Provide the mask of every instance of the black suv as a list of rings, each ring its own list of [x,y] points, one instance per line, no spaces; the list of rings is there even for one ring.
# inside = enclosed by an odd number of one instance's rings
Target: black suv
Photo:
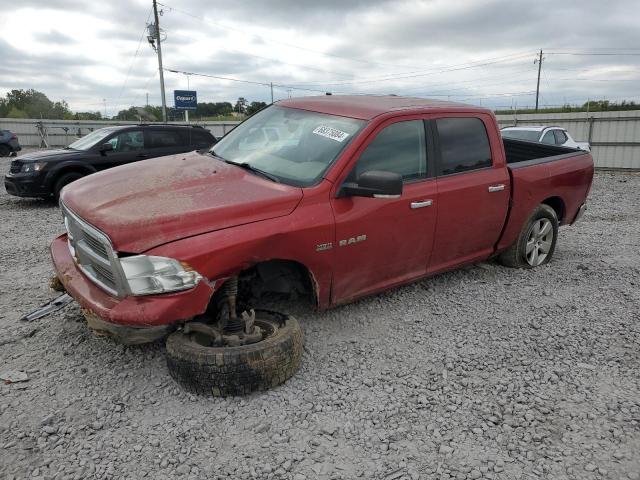
[[[63,149],[41,151],[23,155],[11,162],[10,171],[4,178],[7,193],[22,197],[57,197],[64,186],[82,177],[102,170],[140,160],[182,153],[194,150],[208,149],[218,141],[207,129],[197,126],[139,124],[141,125],[116,126],[99,129],[81,138]]]

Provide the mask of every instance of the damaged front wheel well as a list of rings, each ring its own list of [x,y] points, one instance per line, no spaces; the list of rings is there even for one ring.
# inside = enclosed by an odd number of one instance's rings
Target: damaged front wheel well
[[[317,286],[312,273],[303,264],[291,260],[274,259],[260,262],[238,273],[239,295],[239,307],[243,304],[251,304],[252,300],[258,299],[269,294],[285,296],[292,298],[307,297],[316,307],[318,303],[318,295]],[[210,304],[216,310],[225,291],[222,285],[216,285],[216,291]]]

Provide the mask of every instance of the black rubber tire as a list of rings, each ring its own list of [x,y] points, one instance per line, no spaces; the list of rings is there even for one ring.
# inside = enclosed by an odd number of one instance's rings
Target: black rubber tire
[[[257,314],[257,320],[267,321],[279,326],[273,335],[258,343],[235,347],[209,347],[201,345],[194,340],[194,334],[184,334],[181,330],[168,336],[166,343],[168,369],[172,377],[187,390],[196,394],[219,396],[244,395],[256,391],[263,391],[283,383],[295,373],[300,366],[303,349],[303,335],[297,319],[284,315],[278,320],[278,315],[260,310]]]
[[[502,265],[513,268],[535,268],[535,266],[530,265],[526,260],[525,252],[527,239],[531,229],[535,221],[544,218],[548,219],[551,223],[553,230],[553,238],[550,250],[546,257],[539,266],[542,266],[550,261],[554,253],[558,236],[558,229],[559,223],[556,213],[553,208],[545,204],[541,204],[533,211],[525,223],[515,243],[510,247],[498,255],[498,260]]]
[[[63,189],[63,187],[85,176],[81,173],[77,172],[70,172],[65,174],[64,174],[57,179],[54,184],[53,192],[53,196],[56,201],[59,198],[61,190]]]
[[[8,146],[4,145],[0,145],[0,157],[9,157],[11,153],[11,149]]]

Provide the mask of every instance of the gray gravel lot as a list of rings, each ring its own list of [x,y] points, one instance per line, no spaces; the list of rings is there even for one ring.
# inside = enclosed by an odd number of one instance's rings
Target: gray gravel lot
[[[492,479],[640,479],[640,174],[598,173],[595,180],[586,217],[576,227],[562,228],[554,261],[531,272],[485,263],[439,276],[321,314],[294,303],[285,307],[300,319],[307,340],[301,369],[289,382],[267,393],[228,399],[194,397],[180,389],[166,371],[163,344],[127,348],[90,334],[76,305],[31,324],[18,323],[19,316],[55,296],[46,286],[51,270],[47,247],[54,235],[63,230],[58,208],[42,201],[20,200],[0,192],[0,372],[14,370],[26,373],[29,381],[0,385],[0,478],[112,479],[259,478]],[[8,170],[8,159],[0,159],[0,174]]]

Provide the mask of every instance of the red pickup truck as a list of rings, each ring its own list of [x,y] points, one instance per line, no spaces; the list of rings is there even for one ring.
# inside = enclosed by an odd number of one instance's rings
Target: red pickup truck
[[[58,279],[83,308],[90,326],[130,343],[154,340],[167,335],[168,364],[175,377],[193,390],[217,394],[242,393],[280,383],[294,372],[300,357],[302,336],[296,320],[290,317],[251,310],[251,298],[265,292],[308,293],[318,307],[322,309],[494,256],[507,266],[530,268],[547,263],[554,253],[559,225],[574,224],[584,211],[594,169],[590,154],[581,150],[502,138],[494,115],[489,110],[461,104],[394,96],[328,96],[283,100],[257,113],[230,132],[212,149],[139,162],[83,178],[62,190],[61,207],[68,233],[52,241],[51,252]],[[229,364],[242,364],[235,373],[226,368]]]

